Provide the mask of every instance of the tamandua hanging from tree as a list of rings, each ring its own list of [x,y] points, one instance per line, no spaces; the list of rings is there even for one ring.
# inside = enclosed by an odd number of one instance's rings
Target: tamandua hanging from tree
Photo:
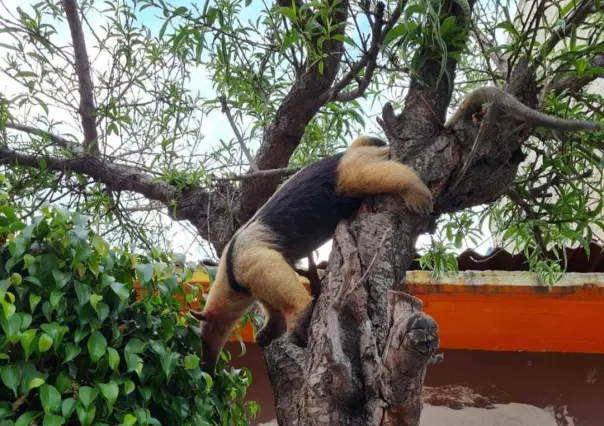
[[[418,214],[427,215],[432,211],[432,195],[427,187],[410,167],[389,159],[390,149],[382,139],[363,136],[356,139],[346,151],[327,157],[305,167],[286,181],[243,227],[239,229],[225,247],[204,307],[202,312],[190,311],[200,322],[202,345],[202,369],[212,375],[220,353],[235,325],[255,300],[259,301],[265,315],[265,323],[255,339],[262,347],[287,332],[295,343],[302,347],[306,345],[306,330],[296,327],[301,318],[307,315],[311,302],[311,297],[300,281],[293,267],[296,262],[329,240],[341,220],[353,216],[361,206],[364,196],[390,194],[401,196],[407,208]]]

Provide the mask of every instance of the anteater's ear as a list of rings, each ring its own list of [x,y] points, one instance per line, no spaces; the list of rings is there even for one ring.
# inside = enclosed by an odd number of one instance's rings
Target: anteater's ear
[[[195,311],[191,309],[189,311],[191,315],[195,318],[200,321],[207,321],[207,317],[202,313],[204,312]]]

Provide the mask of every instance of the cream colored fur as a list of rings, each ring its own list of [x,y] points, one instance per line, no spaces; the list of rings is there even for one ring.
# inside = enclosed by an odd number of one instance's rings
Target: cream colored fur
[[[212,348],[212,356],[216,359],[236,323],[256,299],[260,302],[265,313],[265,326],[257,338],[267,343],[280,336],[286,331],[291,334],[296,329],[297,323],[312,300],[293,268],[277,249],[272,230],[262,223],[262,217],[258,213],[236,233],[230,244],[235,240],[233,269],[238,283],[248,289],[250,294],[240,294],[229,287],[226,270],[226,255],[229,245],[224,249],[214,282],[210,290],[203,313],[191,313],[202,321],[202,336]],[[342,194],[359,196],[385,194],[400,195],[411,211],[427,214],[432,209],[432,197],[430,191],[410,167],[388,159],[390,150],[380,139],[362,136],[357,138],[343,156],[337,170],[337,191]]]

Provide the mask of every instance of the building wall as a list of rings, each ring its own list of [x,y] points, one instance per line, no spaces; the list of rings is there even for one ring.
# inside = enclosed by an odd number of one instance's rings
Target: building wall
[[[444,350],[445,357],[443,363],[430,367],[426,376],[424,395],[424,407],[421,426],[477,426],[492,425],[505,426],[601,426],[604,422],[604,355],[575,354]],[[232,353],[234,367],[246,366],[252,371],[253,381],[248,391],[248,398],[259,402],[263,411],[250,426],[276,426],[273,394],[266,372],[260,349],[255,345],[247,344],[247,354],[240,356],[238,344],[230,343],[228,348]]]

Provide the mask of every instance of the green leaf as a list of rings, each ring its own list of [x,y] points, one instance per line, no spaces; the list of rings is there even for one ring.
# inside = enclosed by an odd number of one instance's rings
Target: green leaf
[[[58,412],[61,408],[61,396],[58,390],[53,386],[46,383],[40,387],[40,398],[42,405],[43,409],[46,414]]]
[[[64,400],[63,399],[61,410],[61,412],[64,418],[69,418],[75,410],[76,407],[78,403],[79,402],[72,398],[68,398]]]
[[[137,277],[140,281],[142,285],[146,284],[147,283],[152,279],[153,275],[153,266],[150,264],[137,264],[135,268],[136,270]]]
[[[65,393],[68,389],[71,389],[73,381],[72,379],[66,371],[61,371],[56,380],[55,385],[57,389],[61,394]]]
[[[80,306],[83,306],[90,301],[92,291],[89,285],[82,283],[78,281],[75,281],[74,286],[75,290]]]
[[[31,293],[29,296],[29,304],[31,313],[34,313],[35,309],[41,300],[41,297],[35,294]]]
[[[127,395],[131,393],[131,392],[135,390],[135,386],[136,387],[134,382],[130,380],[127,380],[124,384],[124,394]]]
[[[36,336],[36,331],[35,329],[31,329],[26,331],[21,334],[21,346],[22,346],[25,353],[25,359],[28,360],[30,356],[34,349],[32,346],[32,344]]]
[[[136,423],[137,419],[134,415],[130,414],[126,414],[126,416],[125,416],[122,424],[125,426],[132,426]]]
[[[110,285],[112,289],[118,296],[122,302],[123,303],[127,303],[129,299],[130,295],[130,291],[128,290],[124,284],[115,281],[110,284]]]
[[[14,426],[28,426],[32,424],[41,414],[42,416],[42,412],[38,411],[30,411],[21,415],[16,421]]]
[[[107,405],[110,411],[112,411],[114,403],[116,402],[119,393],[119,389],[118,385],[114,382],[110,382],[106,384],[99,383],[98,385],[100,389],[102,395],[105,399],[107,401]]]
[[[184,362],[184,366],[186,370],[190,370],[194,369],[198,367],[200,363],[200,359],[198,356],[194,355],[187,355],[185,358]]]
[[[52,414],[46,414],[44,417],[43,422],[43,426],[61,426],[65,424],[65,419],[61,416],[56,415]]]
[[[28,391],[37,388],[41,386],[45,383],[44,379],[37,377],[35,377],[29,382],[28,387]]]
[[[21,370],[16,366],[9,365],[1,368],[0,371],[0,378],[7,387],[13,391],[16,398],[17,396],[17,388],[20,383],[21,379]]]
[[[82,328],[78,328],[75,332],[74,338],[74,342],[77,344],[83,340],[89,333],[86,329]]]
[[[99,393],[99,389],[87,386],[83,386],[79,388],[78,398],[85,408],[88,408],[95,400]]]
[[[3,309],[4,315],[7,320],[12,317],[15,312],[16,312],[16,308],[15,305],[5,300],[1,301],[1,305]]]
[[[101,322],[104,322],[107,317],[108,317],[110,310],[109,306],[106,303],[102,302],[98,304],[97,314]]]
[[[33,276],[29,276],[24,279],[24,281],[32,282],[31,283],[39,287],[42,287],[42,285],[40,281],[37,277]]]
[[[12,415],[13,412],[11,404],[7,402],[0,402],[0,419],[4,419]]]
[[[294,23],[297,22],[297,18],[296,13],[294,9],[290,7],[280,7],[276,9],[278,10],[277,11]]]
[[[213,387],[213,380],[211,376],[207,373],[206,372],[202,372],[202,376],[205,382],[206,390],[207,391],[209,392]]]
[[[66,363],[71,361],[77,356],[81,353],[81,347],[77,346],[72,343],[68,343],[65,348],[65,359],[62,363]]]
[[[9,318],[7,318],[3,315],[0,315],[0,324],[5,333],[8,340],[10,341],[16,336],[19,331],[21,327],[21,317],[18,315],[13,315]]]
[[[168,380],[169,381],[176,367],[178,359],[180,356],[180,354],[173,352],[169,352],[161,357],[161,362],[162,368]]]
[[[95,235],[92,239],[92,244],[97,253],[103,257],[104,257],[108,254],[109,250],[109,246],[105,240],[99,236]]]
[[[103,301],[103,296],[98,295],[96,294],[92,294],[90,297],[90,303],[94,310],[98,313],[98,307],[97,309],[98,304],[102,299]]]
[[[135,371],[139,376],[142,372],[143,366],[143,362],[141,358],[137,355],[132,353],[125,352],[125,354],[124,354],[127,366],[128,367],[127,372]]]
[[[164,356],[168,351],[168,350],[164,342],[162,341],[155,340],[151,340],[150,342],[150,346],[152,350],[156,353],[161,356]]]
[[[51,348],[53,344],[53,340],[52,337],[45,333],[43,333],[40,337],[39,341],[38,342],[38,352],[43,353],[47,351]]]
[[[18,272],[17,274],[16,272],[12,274],[10,279],[13,284],[15,287],[20,285],[22,282],[22,277]]]
[[[94,405],[87,408],[80,406],[77,407],[77,416],[82,426],[88,426],[92,424],[95,418],[96,409]]]
[[[141,339],[137,338],[131,338],[133,339],[129,340],[125,347],[124,352],[127,353],[138,354],[142,353],[145,349],[146,345]]]
[[[21,321],[20,330],[22,331],[26,330],[31,324],[33,317],[29,314],[24,312],[20,312],[17,314],[21,317]]]
[[[107,346],[107,342],[105,338],[98,330],[93,332],[88,340],[87,346],[90,357],[93,362],[96,362],[103,357],[106,351]]]
[[[119,365],[120,359],[119,353],[113,348],[109,347],[107,348],[108,362],[109,366],[113,371],[117,371]]]
[[[60,301],[64,294],[65,293],[58,290],[54,290],[51,294],[49,299],[52,307],[55,308],[57,307]]]
[[[71,278],[71,273],[69,272],[63,272],[59,270],[55,269],[51,272],[55,280],[57,288],[61,289],[67,285]]]

